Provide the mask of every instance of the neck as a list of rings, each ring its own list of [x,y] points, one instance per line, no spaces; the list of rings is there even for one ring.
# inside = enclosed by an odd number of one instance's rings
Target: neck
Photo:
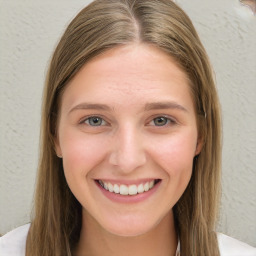
[[[99,256],[97,255],[115,256],[119,255],[126,256],[139,256],[144,255],[151,256],[159,255],[174,256],[176,251],[177,245],[177,237],[175,229],[174,220],[172,212],[171,212],[162,219],[158,225],[146,233],[142,235],[132,237],[128,237],[118,236],[110,233],[105,230],[91,217],[90,216],[91,220],[88,221],[88,215],[86,219],[86,225],[84,220],[83,223],[79,242],[74,254],[74,255],[79,256]]]

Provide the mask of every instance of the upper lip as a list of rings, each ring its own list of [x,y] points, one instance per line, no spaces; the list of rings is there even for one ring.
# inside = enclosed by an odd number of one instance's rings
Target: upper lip
[[[140,179],[132,180],[128,180],[112,179],[107,179],[101,178],[103,179],[94,179],[97,181],[101,180],[102,181],[108,183],[115,184],[120,185],[118,184],[131,185],[138,185],[143,184],[147,182],[154,181],[158,181],[161,179],[153,178]]]

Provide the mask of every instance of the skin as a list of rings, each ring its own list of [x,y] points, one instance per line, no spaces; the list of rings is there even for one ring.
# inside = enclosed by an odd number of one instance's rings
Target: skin
[[[168,55],[155,47],[143,44],[133,44],[112,49],[88,62],[72,80],[63,93],[58,124],[58,136],[55,143],[57,154],[63,157],[63,166],[66,179],[71,190],[83,207],[83,224],[79,243],[75,255],[174,255],[177,247],[177,236],[175,230],[172,208],[182,195],[191,177],[193,160],[194,156],[200,153],[202,144],[199,138],[193,99],[190,92],[189,83],[185,74]],[[160,179],[161,181],[152,195],[144,200],[136,203],[122,203],[112,201],[105,196],[96,184],[96,179],[116,181],[130,184],[146,179]],[[95,127],[91,125],[91,116],[96,116],[101,118]],[[94,104],[104,104],[104,109],[100,108]],[[164,117],[160,123],[158,117]]]

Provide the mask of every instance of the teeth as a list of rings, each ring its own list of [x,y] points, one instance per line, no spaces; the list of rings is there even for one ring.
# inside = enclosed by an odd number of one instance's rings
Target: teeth
[[[148,191],[149,189],[149,182],[147,182],[144,186],[144,191]]]
[[[144,188],[143,184],[140,184],[138,187],[137,191],[139,192],[137,193],[143,193],[144,192]]]
[[[108,186],[107,183],[104,183],[104,187],[107,191],[108,190]]]
[[[108,183],[108,188],[109,192],[113,192],[114,190],[114,188],[112,184],[110,183]]]
[[[125,185],[121,185],[120,188],[120,194],[123,195],[128,195],[129,194],[129,190],[127,186]]]
[[[118,185],[116,183],[114,186],[114,191],[115,193],[119,193],[120,191],[120,189]]]
[[[138,193],[137,188],[137,186],[135,185],[130,185],[129,188],[129,195],[136,195]]]
[[[114,185],[108,182],[108,183],[101,180],[98,181],[102,187],[110,192],[123,195],[133,195],[140,194],[144,192],[146,192],[153,188],[155,184],[155,181],[153,180],[149,182],[143,183],[145,184],[133,185],[129,185],[120,184],[122,185],[114,184]]]
[[[99,184],[103,187],[104,187],[104,183],[100,180],[99,179]]]

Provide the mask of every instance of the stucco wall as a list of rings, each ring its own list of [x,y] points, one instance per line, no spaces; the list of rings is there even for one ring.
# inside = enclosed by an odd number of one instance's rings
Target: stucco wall
[[[68,23],[83,6],[90,1],[84,1],[80,0],[72,1],[65,0],[55,1],[0,0],[0,168],[0,233],[4,233],[13,228],[29,221],[30,211],[35,179],[38,155],[38,145],[41,99],[41,94],[48,62],[53,49],[58,39]],[[223,192],[219,230],[241,240],[256,246],[256,78],[256,17],[245,7],[240,6],[238,0],[210,0],[202,1],[176,0],[178,4],[186,10],[194,23],[210,56],[215,71],[223,114]]]

